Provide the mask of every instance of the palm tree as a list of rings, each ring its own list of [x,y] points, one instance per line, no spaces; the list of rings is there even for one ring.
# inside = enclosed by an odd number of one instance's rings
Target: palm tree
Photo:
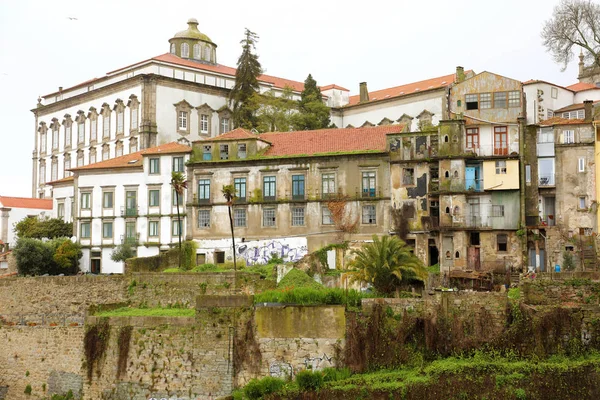
[[[378,292],[388,294],[398,290],[402,284],[413,282],[424,282],[428,274],[427,270],[420,260],[412,252],[412,248],[399,238],[387,236],[379,237],[374,234],[372,243],[366,243],[360,249],[352,251],[355,256],[350,265],[357,269],[352,274],[352,281],[364,281],[372,284]]]
[[[183,196],[184,191],[187,187],[187,182],[185,176],[180,172],[172,172],[171,186],[172,186],[174,190],[176,195],[177,215],[178,226],[179,248],[179,269],[181,269],[182,259],[182,239],[181,241],[182,230],[179,205],[180,203],[180,196]]]
[[[236,262],[235,240],[234,237],[234,228],[232,214],[232,206],[236,197],[234,185],[224,185],[222,189],[223,194],[228,206],[228,212],[230,221],[230,225],[232,240],[232,244],[234,267],[234,279],[237,271]],[[235,289],[235,283],[234,286]]]

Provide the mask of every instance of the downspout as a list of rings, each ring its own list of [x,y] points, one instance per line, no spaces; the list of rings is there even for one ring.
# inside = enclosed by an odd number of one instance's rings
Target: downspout
[[[526,131],[525,126],[525,117],[518,117],[519,137],[519,173],[520,215],[519,229],[524,229],[526,226],[525,203],[526,199],[525,194],[526,187],[525,180],[525,161],[524,163],[526,146],[525,144],[526,140],[524,136]],[[519,237],[521,247],[522,259],[522,270],[524,269],[523,266],[527,265],[527,235],[523,235]]]

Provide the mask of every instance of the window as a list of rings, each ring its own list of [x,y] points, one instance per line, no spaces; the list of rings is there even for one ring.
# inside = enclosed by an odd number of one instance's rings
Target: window
[[[80,167],[84,165],[84,155],[83,150],[79,150],[77,153],[77,167]]]
[[[565,130],[563,133],[563,143],[566,144],[570,144],[574,143],[574,131],[572,130]]]
[[[58,203],[57,206],[57,217],[60,219],[64,219],[65,213],[65,204],[63,203]]]
[[[245,159],[247,155],[247,150],[246,144],[238,144],[238,153],[237,155],[239,159]]]
[[[230,125],[230,121],[229,118],[222,118],[221,121],[221,133],[225,133],[229,131],[230,130],[229,125]]]
[[[84,143],[85,139],[85,123],[82,121],[81,120],[78,124],[78,143]]]
[[[508,238],[506,234],[498,234],[497,237],[497,251],[504,252],[508,251]]]
[[[44,185],[46,177],[45,174],[45,165],[40,165],[39,174],[39,183]]]
[[[507,126],[495,126],[494,129],[494,155],[508,155],[508,145]]]
[[[133,216],[137,215],[137,192],[135,191],[127,191],[125,192],[126,198],[126,215],[129,216]]]
[[[186,43],[182,43],[181,46],[181,57],[184,58],[189,58],[189,45]]]
[[[113,237],[113,223],[111,222],[104,222],[103,225],[103,238],[106,239],[112,239]]]
[[[274,176],[264,176],[263,179],[263,199],[266,200],[275,200],[276,196],[276,177]]]
[[[187,123],[188,113],[185,111],[179,111],[178,116],[178,129],[186,131],[187,129]]]
[[[292,226],[304,226],[305,222],[305,208],[303,207],[293,207],[292,210]]]
[[[149,231],[148,233],[149,237],[158,237],[159,235],[159,221],[149,221]]]
[[[130,149],[129,153],[133,153],[137,152],[137,139],[135,138],[131,138],[130,141],[129,146],[130,144]]]
[[[479,108],[478,99],[478,95],[476,94],[467,94],[465,96],[466,110],[476,110]]]
[[[466,147],[469,148],[474,149],[479,148],[479,128],[467,128],[466,131]]]
[[[204,58],[207,61],[211,61],[211,49],[207,46],[206,48],[205,46],[204,53],[205,53]]]
[[[323,197],[327,197],[335,195],[336,190],[335,179],[335,174],[333,173],[326,173],[322,174],[322,191]]]
[[[580,157],[578,160],[578,172],[585,172],[585,159],[584,157]]]
[[[235,195],[237,199],[241,201],[245,201],[246,199],[246,178],[244,177],[240,177],[238,178],[234,178],[234,183]]]
[[[229,145],[223,144],[222,143],[219,147],[220,151],[220,158],[221,160],[225,160],[229,159]]]
[[[159,174],[160,172],[160,159],[158,158],[150,158],[149,160],[149,164],[150,174]]]
[[[113,201],[114,193],[112,192],[103,192],[103,208],[108,209],[113,208]]]
[[[178,194],[173,188],[172,193],[172,206],[178,206],[176,205],[182,206],[183,204],[183,202],[184,194]]]
[[[180,233],[182,233],[182,221],[180,220],[174,219],[172,222],[172,235],[175,236],[179,236]]]
[[[51,165],[51,181],[54,181],[58,179],[58,164],[56,159],[54,159]]]
[[[511,107],[519,107],[521,104],[520,97],[520,92],[518,91],[512,91],[508,93],[508,106]]]
[[[89,160],[90,164],[96,163],[96,150],[97,149],[93,148],[91,150],[90,148]]]
[[[176,54],[176,45],[173,43],[171,43],[170,49],[170,53],[172,54]]]
[[[91,234],[90,229],[90,223],[88,222],[82,222],[80,226],[80,234],[81,238],[90,238]]]
[[[69,157],[65,157],[64,166],[64,177],[67,177],[71,175],[72,174],[68,171],[71,167],[71,163],[70,156]]]
[[[203,148],[203,161],[208,161],[212,160],[212,146],[208,145],[204,145]]]
[[[152,207],[156,207],[160,206],[160,190],[158,189],[153,189],[149,190],[149,206]]]
[[[81,193],[81,203],[80,203],[82,211],[84,209],[90,209],[91,195],[91,193]]]
[[[414,168],[403,168],[403,185],[414,185]]]
[[[210,226],[210,210],[208,209],[201,209],[199,210],[198,211],[198,228],[209,228]]]
[[[525,165],[525,171],[526,183],[531,183],[531,165]]]
[[[109,115],[105,115],[103,118],[103,138],[107,138],[110,137],[110,117]]]
[[[198,182],[198,201],[201,203],[209,203],[210,201],[210,179],[199,179]]]
[[[128,241],[135,240],[137,239],[138,235],[137,236],[136,223],[134,222],[126,222],[125,227],[125,237]]]
[[[194,44],[193,47],[193,58],[196,59],[200,59],[201,55],[201,49],[200,44]]]
[[[553,143],[554,141],[554,136],[553,129],[551,128],[543,128],[539,131],[538,136],[538,143]]]
[[[376,212],[375,205],[364,205],[362,209],[362,223],[365,224],[376,224]]]
[[[492,205],[491,212],[491,216],[494,217],[504,217],[504,205]]]
[[[237,208],[235,209],[234,210],[234,226],[237,227],[246,227],[246,209],[242,208]]]
[[[488,109],[492,108],[491,94],[489,93],[481,93],[479,96],[479,109]]]
[[[562,117],[568,119],[584,119],[585,117],[585,112],[582,108],[582,110],[578,110],[567,112],[562,113]]]
[[[59,132],[57,127],[54,131],[53,129],[52,138],[52,148],[54,149],[58,149],[59,143]]]
[[[331,210],[326,206],[325,205],[322,209],[322,224],[325,225],[333,225],[332,215],[331,214]]]
[[[90,120],[90,141],[96,141],[97,139],[97,117],[96,119],[95,117]]]
[[[132,130],[137,129],[138,125],[138,108],[136,107],[131,109],[131,116],[130,127]]]
[[[506,174],[507,172],[506,161],[496,161],[495,164],[496,172],[497,176],[499,174]]]
[[[547,109],[546,112],[547,119],[553,118],[554,116],[554,111],[551,109]]]
[[[124,112],[122,111],[118,111],[117,114],[117,134],[123,134],[124,132]]]
[[[366,171],[362,173],[362,197],[376,197],[376,188],[375,190],[376,182],[376,171]]]
[[[121,141],[117,141],[115,144],[115,157],[119,157],[123,155],[123,142]]]
[[[65,147],[70,147],[71,145],[72,132],[71,129],[71,124],[69,121],[67,126],[66,124],[65,127]]]
[[[184,158],[182,157],[173,157],[172,162],[172,171],[175,172],[184,172]]]
[[[204,114],[201,114],[200,119],[200,133],[205,134],[209,133],[208,132],[209,125],[208,115]]]
[[[108,160],[110,156],[110,148],[108,144],[104,144],[106,145],[102,146],[102,160]]]
[[[494,108],[507,108],[507,92],[497,92],[495,93],[494,94]]]
[[[580,196],[579,199],[579,209],[585,209],[587,208],[586,203],[586,197],[584,196]]]
[[[552,87],[551,90],[551,97],[555,99],[558,97],[558,89],[556,87]]]
[[[297,200],[304,200],[305,196],[305,176],[303,175],[292,175],[292,199]]]
[[[276,226],[276,212],[275,208],[264,208],[263,211],[263,226],[268,227],[272,227]]]

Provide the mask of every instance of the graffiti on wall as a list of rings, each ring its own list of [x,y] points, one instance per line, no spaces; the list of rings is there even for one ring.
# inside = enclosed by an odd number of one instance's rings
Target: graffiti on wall
[[[325,368],[334,367],[333,362],[333,357],[328,356],[325,352],[321,356],[313,357],[307,357],[304,362],[307,369],[317,370],[321,370]]]
[[[293,375],[293,368],[291,364],[284,362],[272,361],[269,366],[269,370],[270,376],[279,378],[284,379],[290,379]]]
[[[308,250],[305,238],[302,243],[292,243],[282,240],[274,240],[258,242],[257,244],[251,243],[243,243],[238,246],[236,245],[239,256],[245,260],[247,265],[258,264],[266,264],[271,259],[271,255],[274,253],[286,261],[297,261],[307,254]]]

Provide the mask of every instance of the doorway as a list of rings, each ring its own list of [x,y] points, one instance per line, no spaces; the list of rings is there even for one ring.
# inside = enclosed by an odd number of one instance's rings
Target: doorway
[[[215,264],[221,264],[225,263],[225,252],[223,251],[216,251],[214,252]]]
[[[435,239],[429,239],[429,245],[428,243],[429,251],[429,266],[439,264],[439,252],[435,242]]]
[[[99,274],[101,270],[101,259],[99,258],[92,258],[90,262],[90,272],[93,274]]]

